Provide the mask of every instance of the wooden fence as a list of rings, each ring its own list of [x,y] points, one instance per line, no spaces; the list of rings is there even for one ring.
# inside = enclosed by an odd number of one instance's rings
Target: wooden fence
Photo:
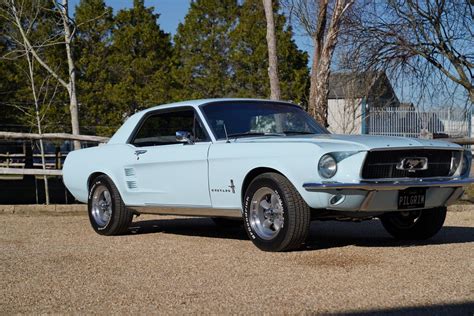
[[[40,134],[30,133],[26,133],[8,132],[0,131],[0,139],[10,139],[8,140],[17,139],[21,140],[28,139],[33,139],[40,140],[38,139],[61,140],[74,140],[95,142],[99,143],[103,143],[107,142],[110,138],[100,136],[82,135],[75,135],[64,133],[48,133]]]
[[[34,158],[41,158],[41,154],[32,154],[31,157],[33,161],[30,165],[32,168],[25,168],[27,156],[26,152],[22,153],[9,153],[9,152],[0,154],[0,175],[23,175],[46,176],[62,176],[62,162],[67,154],[59,152],[53,154],[45,154],[45,159],[49,161],[45,164],[47,169],[40,169],[43,165],[38,162],[34,162]],[[40,134],[26,133],[4,132],[0,131],[0,139],[15,140],[37,140],[41,139],[54,140],[75,140],[99,143],[106,143],[110,138],[100,136],[80,135],[74,135],[63,133],[50,133]],[[55,162],[48,162],[52,160]]]
[[[41,159],[41,154],[33,154],[31,155],[33,159],[32,168],[26,168],[26,162],[27,157],[26,153],[14,154],[8,152],[5,154],[0,154],[0,175],[36,175],[41,176],[45,175],[52,176],[62,176],[62,165],[63,159],[68,155],[63,153],[59,152],[55,154],[45,154],[45,159],[50,160],[54,159],[54,162],[45,162],[46,170],[42,169],[43,164],[39,162],[35,162],[35,158]]]
[[[9,168],[20,168],[24,169],[26,164],[24,161],[27,159],[26,153],[10,153],[8,152],[4,154],[0,154],[0,167]],[[52,162],[45,162],[46,169],[62,169],[62,165],[63,159],[68,155],[65,153],[58,152],[55,154],[45,154],[44,156],[47,161],[55,160]],[[34,162],[36,158],[41,158],[42,154],[32,154],[33,162],[32,167],[42,167],[42,163]],[[18,162],[22,160],[23,162]]]

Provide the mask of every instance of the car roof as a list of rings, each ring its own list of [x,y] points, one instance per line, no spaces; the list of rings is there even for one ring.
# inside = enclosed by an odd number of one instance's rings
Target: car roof
[[[184,106],[191,106],[196,107],[200,106],[204,104],[216,102],[246,101],[259,102],[267,102],[269,101],[282,103],[293,104],[287,101],[271,100],[266,99],[246,98],[210,98],[206,99],[198,99],[182,101],[173,103],[165,104],[154,106],[137,113],[142,113],[160,109],[175,107]]]
[[[138,112],[130,116],[120,128],[116,132],[109,141],[108,144],[112,144],[125,143],[136,126],[144,115],[149,112],[157,110],[186,106],[190,106],[196,108],[204,104],[216,102],[248,101],[257,102],[267,102],[269,101],[274,102],[283,103],[295,105],[289,102],[273,100],[264,99],[246,98],[210,98],[208,99],[203,99],[189,100],[166,104],[154,106]]]

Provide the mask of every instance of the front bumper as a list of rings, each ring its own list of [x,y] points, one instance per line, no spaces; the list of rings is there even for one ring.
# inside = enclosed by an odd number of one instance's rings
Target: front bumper
[[[327,190],[363,190],[368,191],[397,190],[401,190],[409,188],[422,187],[428,187],[449,188],[466,186],[474,182],[474,178],[457,178],[453,179],[422,179],[410,180],[388,181],[363,181],[356,183],[322,182],[324,183],[306,183],[302,185],[304,189],[311,192]]]
[[[313,208],[319,208],[342,211],[396,211],[397,207],[398,191],[410,188],[422,187],[427,188],[425,208],[430,208],[450,205],[460,198],[464,191],[463,187],[474,182],[474,178],[454,178],[448,179],[444,178],[426,178],[424,179],[408,179],[388,181],[386,180],[379,180],[363,181],[355,183],[326,182],[320,183],[304,183],[303,188],[308,192],[306,195],[315,195],[309,197],[310,203],[307,203]],[[331,199],[336,195],[344,195],[344,202],[337,204],[331,204]]]

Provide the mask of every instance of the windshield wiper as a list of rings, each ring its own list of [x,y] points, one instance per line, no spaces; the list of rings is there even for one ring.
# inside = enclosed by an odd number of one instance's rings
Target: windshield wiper
[[[255,132],[244,132],[242,133],[235,133],[227,135],[228,137],[228,138],[244,136],[284,136],[284,134],[282,133],[273,133]]]
[[[300,131],[284,131],[283,133],[288,135],[289,134],[315,134],[314,132]]]

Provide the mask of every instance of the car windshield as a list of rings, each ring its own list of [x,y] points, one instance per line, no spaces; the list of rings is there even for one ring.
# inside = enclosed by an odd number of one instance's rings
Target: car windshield
[[[202,109],[209,125],[217,139],[226,139],[226,133],[228,138],[259,136],[282,136],[302,134],[325,134],[329,133],[304,111],[296,105],[274,102],[266,102],[239,101],[235,102],[226,102],[210,103],[203,106]]]

